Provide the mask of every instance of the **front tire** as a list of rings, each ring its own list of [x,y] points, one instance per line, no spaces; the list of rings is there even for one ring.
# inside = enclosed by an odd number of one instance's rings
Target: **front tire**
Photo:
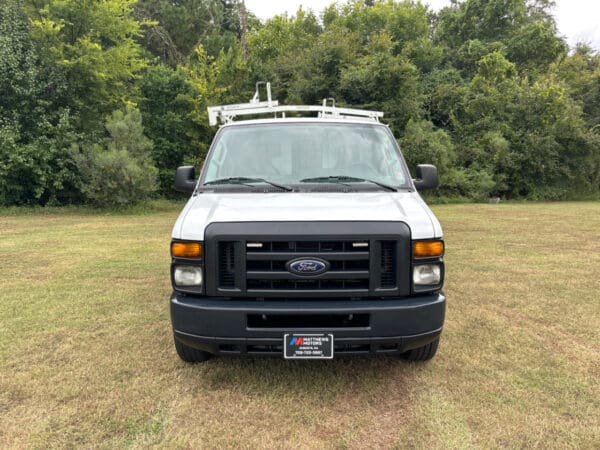
[[[439,343],[439,337],[430,343],[424,346],[409,350],[401,355],[403,359],[410,361],[426,361],[432,359],[436,353]]]
[[[174,337],[174,341],[176,350],[179,357],[184,361],[190,363],[197,363],[206,361],[211,358],[212,355],[210,353],[187,346]]]

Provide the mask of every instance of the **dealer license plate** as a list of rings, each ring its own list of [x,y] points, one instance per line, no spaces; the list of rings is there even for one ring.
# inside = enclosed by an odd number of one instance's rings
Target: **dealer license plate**
[[[333,359],[333,334],[305,334],[291,333],[289,334],[284,334],[284,359]]]

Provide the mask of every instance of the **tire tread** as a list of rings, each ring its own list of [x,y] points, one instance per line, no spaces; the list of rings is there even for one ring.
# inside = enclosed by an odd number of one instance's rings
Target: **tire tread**
[[[430,343],[424,346],[409,350],[401,355],[403,358],[410,361],[425,361],[429,360],[434,357],[437,351],[439,343],[439,337]]]
[[[184,344],[174,337],[174,341],[176,350],[178,355],[183,361],[191,363],[196,363],[203,362],[207,360],[212,356],[210,353],[190,347]]]

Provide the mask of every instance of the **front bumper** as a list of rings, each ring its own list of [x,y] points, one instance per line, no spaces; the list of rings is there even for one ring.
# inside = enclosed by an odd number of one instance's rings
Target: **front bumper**
[[[334,333],[334,354],[400,353],[429,344],[441,334],[444,320],[446,299],[443,294],[397,298],[353,300],[312,299],[308,300],[276,301],[237,300],[215,297],[198,297],[174,293],[171,297],[171,318],[175,338],[188,346],[216,354],[282,355],[283,334],[293,332],[312,332]],[[338,325],[325,327],[261,326],[249,322],[249,316],[284,317],[294,323],[294,317],[307,316],[339,316],[368,315],[368,321],[357,326]]]

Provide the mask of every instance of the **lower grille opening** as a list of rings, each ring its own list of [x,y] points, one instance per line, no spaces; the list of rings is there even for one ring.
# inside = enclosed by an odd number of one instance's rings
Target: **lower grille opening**
[[[377,346],[377,351],[380,352],[390,352],[397,351],[398,349],[398,344],[394,343],[395,344],[381,344]]]
[[[368,290],[369,286],[369,279],[354,279],[340,280],[332,279],[280,280],[265,280],[249,279],[247,282],[247,289],[252,290],[274,291],[281,290],[291,290],[295,291],[310,290]]]
[[[240,353],[241,349],[239,345],[227,344],[219,344],[219,351],[224,352]]]
[[[283,353],[283,346],[281,345],[248,345],[246,349],[248,354],[249,353]]]
[[[355,344],[339,343],[334,340],[334,354],[352,353],[371,354],[374,352],[379,354],[392,353],[397,353],[400,349],[399,344],[395,343],[385,344],[378,344],[373,347],[367,343]],[[240,354],[244,353],[255,354],[283,354],[283,348],[281,344],[250,345],[220,344],[218,346],[219,351],[224,354]]]
[[[248,328],[336,328],[359,327],[368,327],[370,322],[370,314],[316,314],[294,315],[275,315],[249,314],[247,317],[247,324]]]
[[[336,344],[334,340],[334,353],[350,353],[348,352],[356,353],[360,352],[369,353],[370,351],[370,344]]]

